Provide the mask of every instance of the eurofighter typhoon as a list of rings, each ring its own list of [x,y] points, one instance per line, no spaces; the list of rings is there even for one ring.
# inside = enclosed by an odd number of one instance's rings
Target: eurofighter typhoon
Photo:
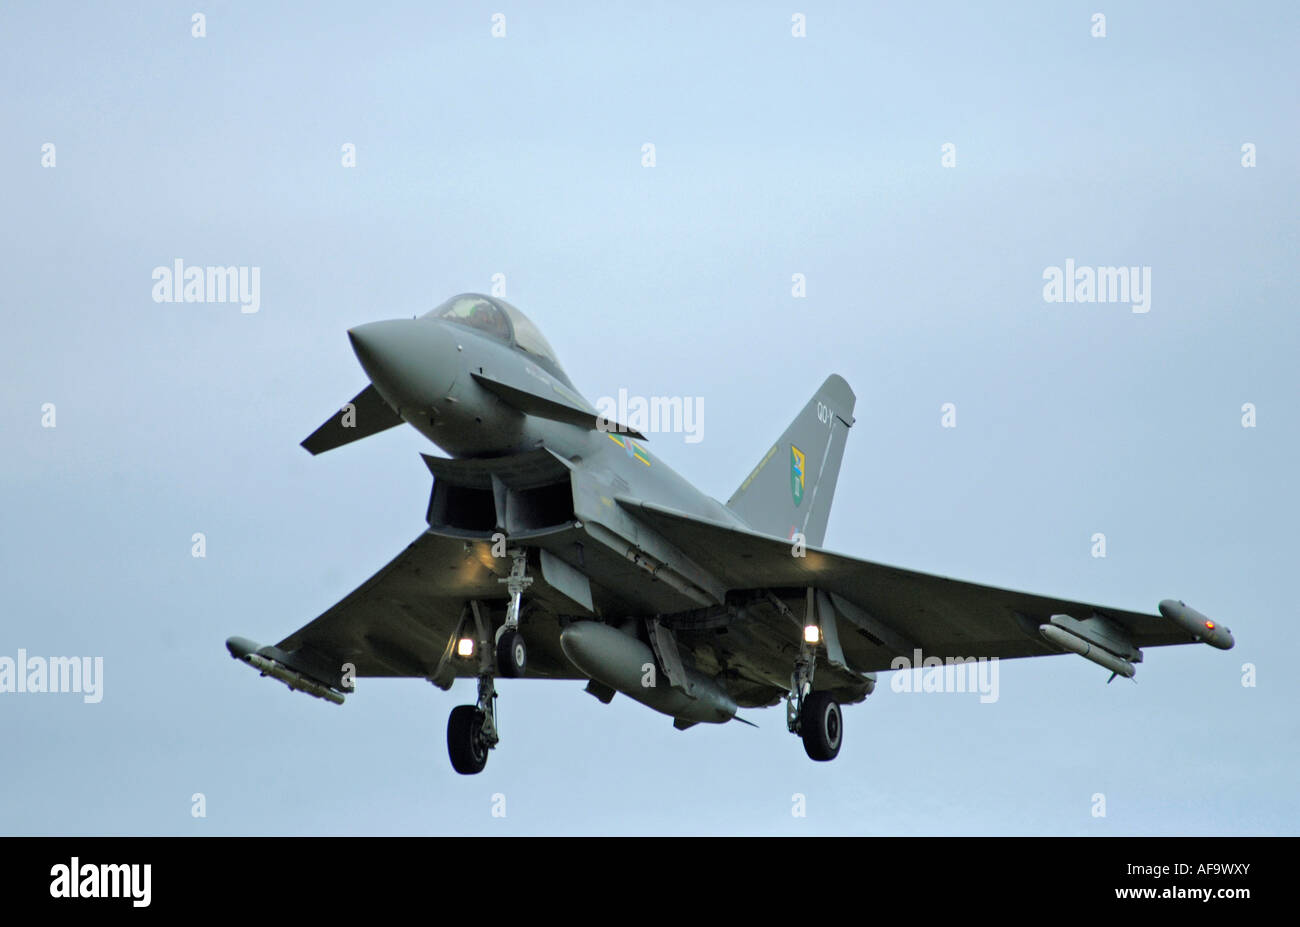
[[[387,565],[325,613],[271,647],[233,636],[226,643],[231,656],[299,691],[342,705],[355,677],[417,677],[448,690],[457,678],[477,679],[477,700],[452,709],[446,731],[451,765],[459,774],[479,773],[498,742],[496,677],[587,681],[586,691],[606,704],[619,693],[669,717],[678,729],[739,720],[737,710],[785,704],[786,725],[814,761],[835,759],[845,736],[841,706],[863,701],[898,656],[1013,658],[1073,653],[1129,678],[1148,647],[1201,642],[1226,650],[1234,644],[1230,631],[1177,600],[1163,600],[1153,615],[972,584],[853,558],[821,548],[856,398],[842,377],[830,375],[724,504],[706,495],[652,454],[643,435],[602,414],[576,391],[538,327],[503,299],[471,294],[455,297],[420,318],[364,323],[347,333],[370,384],[301,444],[314,455],[408,423],[450,456],[423,456],[434,479],[423,532]]]

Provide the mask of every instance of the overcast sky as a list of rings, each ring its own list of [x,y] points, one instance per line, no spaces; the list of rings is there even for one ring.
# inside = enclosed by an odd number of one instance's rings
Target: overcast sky
[[[1298,830],[1297,538],[1297,257],[1300,9],[1286,1],[1251,5],[1178,3],[766,4],[655,5],[637,13],[607,4],[5,4],[1,9],[0,292],[7,350],[0,371],[0,655],[102,656],[103,701],[89,705],[77,694],[0,693],[0,834],[727,833],[1295,834]],[[425,311],[457,292],[488,289],[499,272],[589,399],[618,392],[702,398],[704,441],[652,435],[654,453],[724,501],[829,372],[844,375],[859,397],[826,540],[835,551],[963,579],[1145,611],[1178,597],[1232,628],[1238,646],[1151,649],[1132,684],[1072,655],[1002,664],[996,703],[967,694],[877,693],[845,711],[846,744],[834,763],[811,763],[776,709],[741,712],[759,724],[673,730],[671,720],[620,696],[605,707],[574,682],[501,682],[502,743],[480,777],[456,776],[445,754],[446,713],[474,697],[469,680],[445,693],[420,680],[363,680],[342,708],[292,692],[229,659],[227,635],[276,642],[359,585],[423,530],[430,444],[406,427],[313,459],[297,443],[366,383],[344,334],[351,325]],[[155,302],[153,273],[175,262],[259,268],[260,305]],[[1121,302],[1046,302],[1043,273],[1066,264],[1150,268],[1149,312]],[[956,428],[941,427],[942,404],[955,404]]]

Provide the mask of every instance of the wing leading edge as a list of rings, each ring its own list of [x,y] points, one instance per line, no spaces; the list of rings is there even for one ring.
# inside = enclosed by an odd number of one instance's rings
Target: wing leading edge
[[[479,602],[493,627],[501,624],[506,589],[500,582],[508,573],[500,558],[493,558],[488,542],[425,531],[376,574],[321,615],[274,646],[288,654],[307,654],[319,665],[353,664],[355,677],[424,677],[446,688],[454,678],[476,676],[477,661],[457,657],[453,651],[461,629],[473,626],[468,601]],[[540,631],[536,645],[530,643],[528,676],[581,679],[558,649],[558,627],[549,627],[559,609],[554,591],[539,581],[528,621]]]

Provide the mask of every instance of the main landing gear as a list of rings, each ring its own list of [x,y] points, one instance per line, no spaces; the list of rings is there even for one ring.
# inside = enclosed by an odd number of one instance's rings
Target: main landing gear
[[[826,691],[813,691],[812,686],[816,663],[815,648],[804,637],[796,662],[787,699],[787,726],[790,732],[800,735],[808,756],[815,761],[830,761],[838,755],[843,741],[843,722],[840,704]],[[810,596],[810,614],[805,626],[811,626],[811,600]]]
[[[800,733],[808,756],[815,761],[829,761],[837,756],[842,743],[843,731],[841,707],[828,692],[813,692],[804,700],[800,720]]]
[[[475,621],[480,659],[478,678],[478,698],[476,704],[458,706],[451,711],[447,728],[447,739],[450,761],[456,772],[466,775],[477,774],[485,768],[489,752],[500,741],[497,725],[494,677],[497,673],[506,678],[523,677],[527,664],[527,652],[523,636],[518,628],[523,593],[533,580],[526,574],[526,550],[512,549],[507,553],[513,560],[509,576],[498,581],[505,583],[510,596],[505,623],[497,632],[495,649],[488,648],[489,626],[476,600],[469,603]]]
[[[456,706],[450,714],[447,729],[448,750],[451,763],[456,772],[465,775],[477,774],[483,770],[488,758],[488,751],[496,746],[499,738],[496,728],[495,710],[496,698],[492,677],[488,674],[479,677],[479,692],[477,704]]]

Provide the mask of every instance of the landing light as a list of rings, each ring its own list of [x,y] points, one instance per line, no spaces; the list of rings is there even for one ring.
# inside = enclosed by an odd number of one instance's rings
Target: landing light
[[[1205,620],[1205,627],[1210,630],[1214,630],[1215,626],[1214,622],[1211,620]]]
[[[471,638],[462,638],[458,641],[457,652],[460,657],[469,657],[473,655],[474,651],[474,640]]]
[[[809,625],[804,628],[804,640],[810,644],[816,644],[820,642],[821,634],[819,626],[815,625]]]

